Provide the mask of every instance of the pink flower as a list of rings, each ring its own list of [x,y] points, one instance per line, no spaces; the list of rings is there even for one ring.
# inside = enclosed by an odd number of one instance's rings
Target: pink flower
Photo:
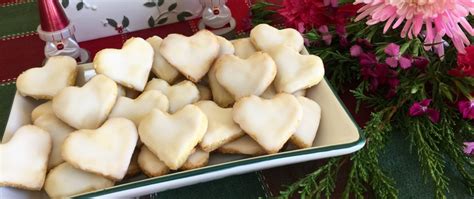
[[[438,111],[432,108],[428,108],[431,102],[431,99],[426,99],[420,102],[416,102],[410,107],[409,111],[409,115],[413,117],[418,116],[422,116],[427,115],[430,120],[434,123],[435,123],[439,122],[440,114]]]
[[[418,68],[422,70],[426,69],[427,65],[428,67],[429,61],[427,58],[423,57],[415,57],[411,58],[412,60],[412,64],[413,66]]]
[[[463,78],[464,77],[474,77],[474,46],[468,46],[470,47],[466,47],[466,54],[458,54],[457,59],[457,67],[447,72],[450,74],[450,75]]]
[[[464,119],[474,119],[474,99],[470,99],[472,100],[467,100],[459,101],[458,104],[458,108]]]
[[[470,155],[474,154],[474,142],[464,142],[463,144],[465,145],[464,152],[465,154]]]
[[[385,61],[387,64],[393,68],[396,68],[400,63],[400,67],[404,69],[407,69],[411,67],[411,61],[409,58],[405,57],[400,54],[400,46],[396,44],[392,43],[391,43],[389,44],[388,44],[384,51],[387,55],[391,56],[392,57],[387,57]]]
[[[328,25],[331,21],[330,17],[326,15],[327,9],[324,4],[323,0],[284,0],[282,4],[283,8],[278,10],[279,14],[283,16],[286,20],[288,26],[300,29],[303,28],[308,30],[314,28],[318,28],[323,25]]]
[[[332,36],[329,32],[328,26],[324,25],[318,28],[318,30],[321,34],[322,36],[322,40],[327,44],[325,45],[330,45],[332,41]]]
[[[363,51],[362,47],[356,44],[357,45],[353,45],[350,49],[350,55],[353,57],[359,57],[363,52]]]
[[[337,7],[338,5],[338,0],[324,0],[324,5],[327,6],[331,5],[333,7]]]
[[[395,29],[404,24],[400,34],[403,39],[407,36],[410,38],[417,37],[422,31],[424,26],[425,38],[425,44],[436,44],[434,45],[426,45],[424,49],[430,50],[433,46],[440,56],[444,55],[443,44],[443,37],[448,36],[452,41],[458,52],[465,53],[465,47],[471,43],[463,30],[474,37],[474,30],[472,26],[466,19],[469,13],[474,14],[474,1],[470,0],[356,0],[354,4],[366,4],[357,12],[361,13],[357,16],[356,21],[366,18],[368,18],[367,23],[369,25],[385,22],[384,34],[391,28]]]

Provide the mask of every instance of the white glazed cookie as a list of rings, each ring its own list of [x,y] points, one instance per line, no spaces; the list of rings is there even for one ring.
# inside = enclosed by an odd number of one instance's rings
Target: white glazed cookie
[[[109,118],[120,117],[126,118],[134,122],[137,127],[139,123],[152,109],[157,108],[163,111],[168,111],[169,105],[168,98],[158,90],[150,90],[144,92],[134,100],[126,97],[119,97],[116,103],[109,116]]]
[[[6,143],[0,144],[0,186],[8,186],[31,190],[40,190],[43,186],[47,170],[48,159],[51,149],[52,143],[49,133],[40,128],[33,125],[27,125],[21,127],[14,133],[12,138]]]
[[[54,113],[52,107],[52,101],[48,101],[34,108],[31,114],[31,121],[33,122],[38,118],[43,115],[47,115],[50,114],[54,115]]]
[[[235,103],[233,115],[234,121],[239,124],[242,129],[266,150],[269,154],[277,153],[295,132],[303,116],[303,110],[297,99],[291,94],[282,93],[269,100],[255,96],[245,97]]]
[[[272,98],[280,92],[277,92],[274,86],[274,84],[270,84],[272,85],[268,86],[266,90],[259,96],[266,99],[270,99]],[[302,89],[292,93],[295,96],[305,96],[306,94],[306,89]]]
[[[147,81],[152,65],[154,52],[152,46],[147,42],[141,38],[132,37],[126,41],[121,49],[103,49],[96,54],[93,61],[94,68],[98,74],[103,74],[125,87],[132,88],[139,91],[143,91]]]
[[[208,119],[208,126],[207,131],[205,135],[199,145],[203,151],[210,152],[231,141],[235,139],[244,135],[244,133],[240,127],[233,121],[232,114],[232,108],[222,108],[218,106],[215,102],[211,101],[198,101],[195,105],[199,107],[204,113]]]
[[[209,87],[204,85],[198,84],[197,87],[199,91],[199,96],[200,96],[199,100],[211,100],[212,98],[212,93]]]
[[[175,82],[175,81],[180,75],[179,71],[175,68],[163,58],[159,51],[163,39],[157,36],[154,36],[149,38],[146,41],[153,47],[154,53],[152,69],[151,69],[154,74],[161,79],[165,80],[166,81],[171,84]]]
[[[301,148],[306,148],[311,147],[315,138],[319,125],[321,117],[321,109],[319,105],[314,101],[305,97],[297,96],[297,99],[301,105],[303,109],[303,116],[300,124],[291,138],[290,141],[298,147]]]
[[[43,67],[39,67],[28,69],[18,76],[16,83],[17,89],[20,94],[24,96],[28,96],[32,97],[36,99],[51,99],[62,89],[68,86],[71,86],[75,84],[76,77],[77,71],[77,65],[76,61],[72,58],[68,56],[56,56],[48,59],[46,63]]]
[[[246,135],[242,137],[228,143],[224,145],[217,149],[218,152],[226,154],[239,154],[255,156],[266,154],[266,151],[254,140],[250,137],[250,136]]]
[[[199,100],[199,91],[195,84],[189,81],[185,80],[175,85],[171,86],[165,81],[160,79],[154,78],[146,85],[145,91],[156,90],[160,91],[168,97],[169,103],[169,113],[173,113],[185,106],[185,105],[193,103]]]
[[[239,57],[243,59],[245,59],[252,55],[253,54],[258,51],[254,46],[251,41],[250,38],[244,38],[240,39],[237,39],[232,41],[235,51],[234,54]]]
[[[185,77],[194,82],[198,82],[209,70],[212,64],[218,55],[220,47],[219,43],[215,35],[211,32],[207,30],[202,30],[189,37],[178,34],[170,34],[161,42],[160,53],[167,61],[181,72]]]
[[[299,90],[305,89],[315,85],[319,83],[323,79],[325,71],[324,66],[322,60],[318,56],[312,55],[302,55],[295,51],[285,46],[279,46],[269,51],[269,52],[276,64],[278,73],[277,73],[274,84],[277,91],[280,92],[293,93]]]
[[[234,103],[235,101],[233,96],[223,87],[221,86],[217,80],[216,75],[216,69],[214,65],[210,70],[208,74],[209,85],[211,89],[213,98],[214,101],[222,107],[228,107]]]
[[[106,120],[108,115],[113,107],[117,98],[117,94],[118,90],[115,82],[103,75],[96,75],[82,87],[68,87],[59,92],[52,101],[53,110],[57,117],[69,125],[77,129],[93,129],[97,128]]]
[[[236,99],[252,95],[261,95],[270,84],[271,84],[275,77],[277,72],[275,64],[271,57],[267,53],[257,52],[253,54],[253,55],[246,59],[242,59],[234,55],[223,55],[217,60],[214,66],[216,69],[216,77],[220,85],[222,85]]]
[[[216,35],[217,40],[220,46],[219,53],[218,52],[218,57],[225,54],[234,54],[234,47],[230,41],[229,41],[225,38],[221,36],[218,36]]]
[[[206,115],[195,105],[188,105],[171,115],[165,112],[155,109],[146,117],[142,121],[139,126],[139,133],[141,141],[161,160],[172,170],[176,170],[182,166],[192,152],[194,148],[202,139],[207,130],[208,122]]]
[[[143,145],[140,150],[140,152],[138,156],[138,164],[143,173],[149,177],[155,177],[163,175],[168,174],[170,171],[166,164],[162,161],[145,146]]]
[[[61,155],[61,148],[64,141],[69,134],[75,130],[75,129],[63,122],[59,119],[53,114],[47,114],[41,116],[34,121],[34,125],[35,125],[45,130],[50,134],[52,141],[52,149],[49,157],[48,166],[48,170],[60,164],[64,161]]]
[[[139,150],[137,148],[139,147],[136,147],[136,148],[133,154],[129,165],[127,170],[126,175],[128,177],[134,176],[140,173],[140,168],[138,164],[138,160]]]
[[[138,139],[137,129],[136,128],[132,121],[124,118],[111,118],[104,123],[100,128],[93,130],[79,130],[72,133],[65,139],[62,149],[62,155],[64,160],[77,168],[104,176],[115,181],[121,180],[125,176]]]
[[[273,49],[278,46],[283,45],[287,46],[294,51],[299,52],[303,49],[304,45],[304,40],[301,34],[297,30],[290,28],[279,30],[267,24],[259,24],[252,29],[250,33],[250,38],[252,42],[256,48],[261,50],[267,52]]]
[[[198,168],[203,167],[207,165],[209,160],[209,152],[206,152],[200,149],[196,149],[188,158],[184,164],[182,165],[180,169],[183,170],[189,170]]]
[[[49,197],[54,198],[67,198],[74,195],[86,192],[108,188],[113,186],[114,182],[104,177],[75,168],[71,165],[67,163],[63,163],[52,169],[47,175],[44,188]]]

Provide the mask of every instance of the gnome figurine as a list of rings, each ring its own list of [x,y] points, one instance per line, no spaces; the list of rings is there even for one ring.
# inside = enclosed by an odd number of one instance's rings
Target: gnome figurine
[[[230,9],[226,5],[227,0],[201,0],[201,4],[202,4],[204,8],[202,12],[202,19],[199,24],[199,29],[203,29],[208,28],[216,34],[221,35],[225,34],[235,29],[236,23],[234,18],[232,17]]]
[[[46,58],[48,58],[53,56],[62,55],[70,56],[76,59],[80,63],[84,63],[89,61],[89,55],[87,51],[79,47],[78,43],[75,39],[74,34],[76,30],[73,24],[69,22],[67,17],[58,0],[38,0],[38,5],[40,17],[40,24],[37,29],[40,39],[46,42],[46,44],[44,49]]]

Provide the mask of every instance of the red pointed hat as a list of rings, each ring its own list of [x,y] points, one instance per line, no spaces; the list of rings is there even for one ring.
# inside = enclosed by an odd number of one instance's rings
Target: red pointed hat
[[[53,32],[65,29],[69,25],[69,21],[63,9],[58,0],[38,0],[38,5],[40,17],[41,24],[40,25],[42,31],[49,32]]]

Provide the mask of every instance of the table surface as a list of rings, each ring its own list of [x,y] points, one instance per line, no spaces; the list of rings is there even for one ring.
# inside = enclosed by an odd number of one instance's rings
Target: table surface
[[[44,42],[40,40],[35,31],[39,23],[36,0],[0,0],[0,100],[0,136],[3,135],[3,130],[6,124],[15,91],[15,77],[25,69],[33,67],[40,66],[44,59],[43,50]],[[292,182],[314,170],[323,164],[325,160],[313,161],[234,176],[141,197],[148,198],[251,198],[277,196],[279,191]],[[382,154],[381,163],[387,173],[396,180],[396,185],[399,190],[399,198],[433,198],[433,184],[429,182],[425,184],[416,156],[410,153],[407,141],[402,132],[393,132],[393,136]],[[186,35],[194,33],[193,27],[197,21],[190,21],[171,25],[94,40],[79,43],[82,47],[94,54],[99,50],[105,48],[119,48],[128,37],[137,36],[146,38],[152,35],[158,35],[162,37],[176,31]],[[467,191],[460,178],[453,167],[448,167],[446,173],[452,177],[449,198],[468,198]],[[358,123],[362,125],[368,117],[370,110],[364,109],[358,113],[354,113],[355,101],[346,91],[341,97],[346,105],[355,117]],[[248,5],[239,1],[229,1],[229,6],[233,11],[239,10],[233,14],[239,24],[247,15]],[[334,198],[339,198],[345,184],[348,171],[347,164],[342,170],[338,180]],[[372,197],[369,193],[368,197]]]

